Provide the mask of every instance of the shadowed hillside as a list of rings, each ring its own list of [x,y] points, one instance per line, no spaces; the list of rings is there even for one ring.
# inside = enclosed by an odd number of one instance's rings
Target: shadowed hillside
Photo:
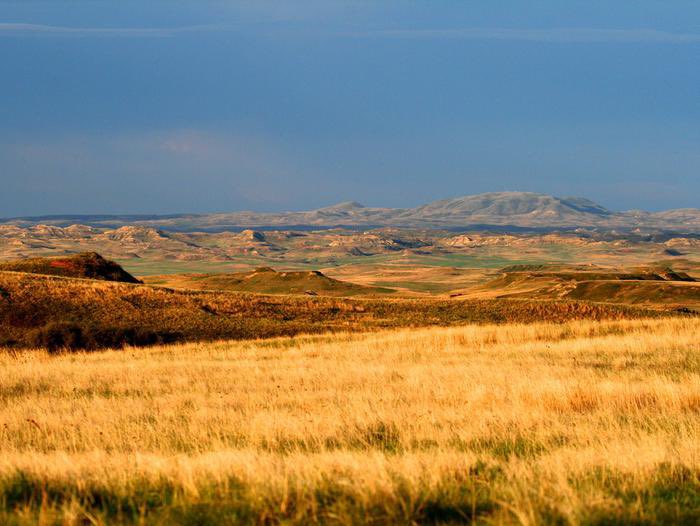
[[[506,268],[502,275],[471,291],[472,296],[504,298],[555,299],[568,299],[631,304],[643,304],[659,306],[677,306],[681,308],[693,308],[700,307],[700,283],[694,278],[686,273],[666,268],[648,268],[629,271],[567,269],[554,266],[550,268],[542,265],[520,265]]]
[[[153,276],[144,279],[147,284],[162,285],[175,288],[182,288],[200,290],[219,290],[264,293],[269,294],[299,294],[333,296],[348,296],[388,294],[394,292],[392,289],[359,285],[331,278],[318,271],[296,271],[278,272],[268,267],[262,267],[250,272],[223,274],[194,274]]]
[[[107,260],[95,252],[88,252],[65,257],[39,258],[32,258],[21,260],[5,262],[0,262],[0,271],[10,271],[78,278],[82,278],[131,283],[140,283],[140,281],[126,271],[115,262]]]
[[[700,307],[700,283],[653,281],[591,281],[578,283],[575,288],[565,295],[566,299],[578,299],[592,301],[604,301],[617,303],[634,304],[676,305],[696,308]]]
[[[380,328],[513,322],[620,319],[660,316],[664,313],[634,307],[602,305],[568,301],[470,300],[347,299],[304,296],[270,296],[244,293],[179,291],[151,286],[81,280],[0,271],[0,343],[17,346],[92,348],[118,347],[124,344],[138,345],[174,341],[259,338],[321,332],[372,330]]]

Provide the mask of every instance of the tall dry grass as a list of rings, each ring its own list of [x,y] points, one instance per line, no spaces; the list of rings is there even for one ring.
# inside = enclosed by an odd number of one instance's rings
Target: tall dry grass
[[[521,524],[696,523],[700,516],[700,320],[689,319],[490,326],[390,331],[363,335],[341,334],[256,341],[196,344],[52,357],[42,351],[0,356],[0,523],[144,523],[167,524],[307,523],[462,523]]]

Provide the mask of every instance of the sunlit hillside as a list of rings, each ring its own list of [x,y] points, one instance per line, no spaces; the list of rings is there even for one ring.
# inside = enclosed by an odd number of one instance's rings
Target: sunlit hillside
[[[54,356],[41,350],[0,355],[0,522],[4,524],[310,524],[393,524],[478,522],[492,524],[696,524],[700,517],[700,319],[670,319],[396,330],[367,334],[339,334],[266,340],[193,344]]]
[[[134,345],[225,339],[244,339],[294,335],[308,333],[363,331],[387,328],[510,322],[624,319],[694,314],[683,312],[665,312],[630,306],[574,301],[488,299],[484,300],[335,298],[305,295],[270,295],[217,291],[174,290],[144,285],[0,271],[0,345],[17,348],[40,346],[51,350],[116,347],[126,343]],[[329,280],[334,288],[341,290],[371,289]],[[280,281],[273,279],[270,286],[280,286]],[[264,282],[258,281],[256,287],[266,286]]]

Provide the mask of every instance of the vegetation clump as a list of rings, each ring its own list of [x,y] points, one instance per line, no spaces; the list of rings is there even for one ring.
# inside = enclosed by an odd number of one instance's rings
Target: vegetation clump
[[[161,344],[173,342],[180,338],[178,334],[160,330],[156,330],[138,327],[100,326],[66,322],[50,322],[44,326],[33,330],[28,338],[32,346],[46,349],[50,353],[83,350],[95,350],[109,348],[120,348],[126,345],[141,346]]]

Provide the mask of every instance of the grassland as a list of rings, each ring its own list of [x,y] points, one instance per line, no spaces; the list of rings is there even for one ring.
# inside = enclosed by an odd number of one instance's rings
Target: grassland
[[[368,334],[347,333],[253,341],[205,343],[53,356],[41,350],[0,356],[0,524],[353,524],[477,523],[490,524],[698,524],[700,512],[700,319],[670,319],[393,330]]]
[[[688,259],[632,270],[564,258],[555,266],[521,239],[506,258],[499,247],[464,245],[460,254],[395,252],[398,241],[372,234],[343,239],[331,233],[319,250],[319,234],[292,237],[274,232],[259,239],[253,235],[200,236],[229,259],[222,261],[177,260],[177,265],[210,265],[229,274],[147,276],[144,283],[117,283],[87,267],[28,258],[0,269],[0,525],[57,524],[219,525],[224,524],[699,524],[700,520],[700,304],[697,263]],[[145,230],[99,233],[101,243],[126,243],[153,255],[178,251],[190,238]],[[323,272],[259,270],[233,273],[266,258],[284,262],[278,244],[300,243],[296,269],[328,263]],[[385,252],[345,260],[335,254],[360,242]],[[133,256],[154,271],[161,260]],[[522,265],[500,271],[490,267],[510,262]],[[257,244],[244,250],[230,243]],[[457,268],[477,261],[480,268]]]

